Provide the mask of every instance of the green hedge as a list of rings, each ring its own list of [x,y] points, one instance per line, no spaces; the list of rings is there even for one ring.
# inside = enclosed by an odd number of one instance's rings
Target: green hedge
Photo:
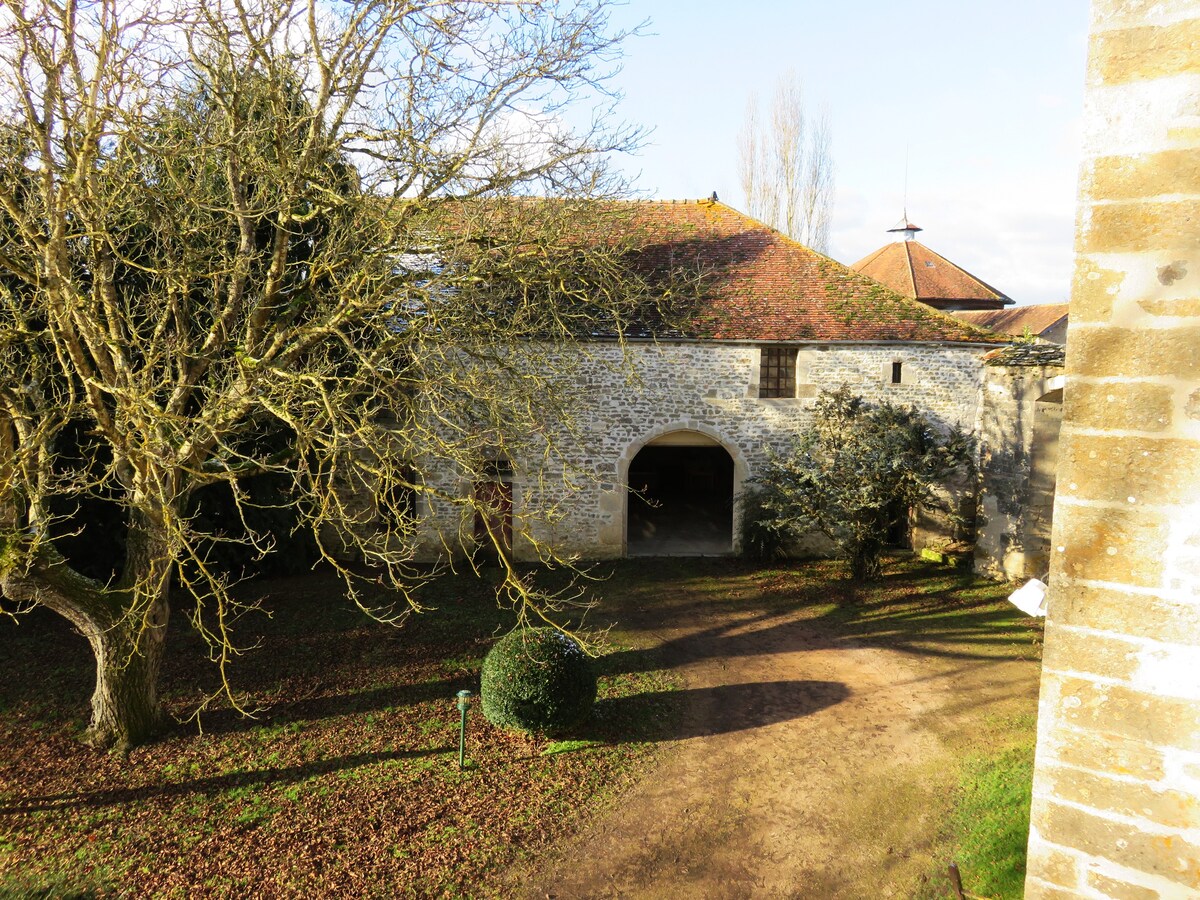
[[[502,638],[488,654],[483,663],[481,677],[481,705],[486,719],[499,727],[529,732],[555,734],[581,723],[589,714],[596,696],[597,682],[591,663],[578,642],[554,628],[546,627],[514,631]]]

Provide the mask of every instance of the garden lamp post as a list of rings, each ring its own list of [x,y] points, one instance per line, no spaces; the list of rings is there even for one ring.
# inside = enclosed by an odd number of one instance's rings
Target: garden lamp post
[[[457,692],[457,706],[461,714],[460,725],[459,758],[459,765],[460,769],[464,767],[465,737],[467,714],[471,702],[472,692],[468,690],[461,690]]]

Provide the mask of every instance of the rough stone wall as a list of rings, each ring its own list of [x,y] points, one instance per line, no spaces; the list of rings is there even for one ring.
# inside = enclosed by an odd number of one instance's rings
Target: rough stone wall
[[[1200,896],[1200,3],[1195,0],[1093,0],[1083,162],[1058,482],[1026,895],[1031,898],[1170,898]]]
[[[759,345],[731,343],[667,342],[630,344],[627,359],[614,343],[589,346],[576,374],[576,436],[559,433],[553,438],[565,451],[561,460],[513,460],[515,514],[530,513],[530,521],[518,524],[517,531],[585,558],[622,557],[626,547],[626,479],[630,461],[646,443],[675,431],[694,431],[718,441],[734,459],[735,496],[760,469],[768,444],[782,450],[809,420],[817,392],[846,384],[871,401],[889,400],[917,406],[943,425],[973,428],[979,391],[980,359],[988,347],[953,345],[880,344],[801,346],[797,361],[797,398],[759,399]],[[518,537],[517,555],[533,556],[533,544]],[[902,362],[902,383],[891,384],[892,362]],[[451,523],[445,510],[438,512],[443,530]]]
[[[1064,382],[1061,349],[1030,345],[1012,347],[1004,356],[985,365],[977,435],[979,443],[979,483],[974,564],[978,573],[1001,579],[1045,578],[1050,563],[1052,507],[1055,491],[1055,468]]]

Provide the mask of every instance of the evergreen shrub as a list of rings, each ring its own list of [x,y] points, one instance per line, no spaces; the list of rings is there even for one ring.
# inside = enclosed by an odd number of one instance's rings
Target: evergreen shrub
[[[591,662],[577,641],[552,627],[517,630],[505,636],[493,647],[484,660],[481,676],[481,706],[487,720],[498,727],[529,732],[553,734],[568,729],[584,720],[590,712],[596,696],[597,682]]]
[[[789,542],[792,533],[788,522],[766,505],[764,492],[757,489],[749,489],[740,497],[741,509],[741,553],[745,559],[768,563],[787,559]]]

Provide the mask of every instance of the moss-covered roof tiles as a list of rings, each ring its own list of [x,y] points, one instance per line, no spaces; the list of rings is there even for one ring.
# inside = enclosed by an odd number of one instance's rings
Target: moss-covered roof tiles
[[[693,201],[646,201],[623,204],[630,220],[648,240],[640,256],[652,266],[696,265],[705,273],[702,304],[691,336],[728,340],[857,342],[875,341],[995,343],[997,336],[908,298],[843,265],[804,246],[773,229],[715,200]]]

